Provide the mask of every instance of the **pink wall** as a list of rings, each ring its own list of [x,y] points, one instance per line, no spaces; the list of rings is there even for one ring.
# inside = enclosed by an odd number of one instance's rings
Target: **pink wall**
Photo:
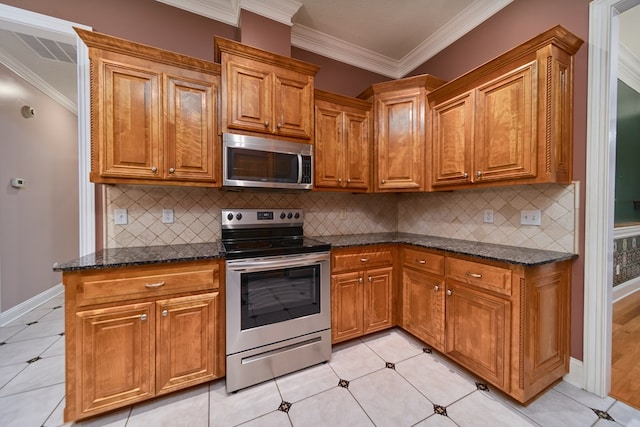
[[[245,10],[240,10],[240,35],[239,42],[284,56],[291,56],[291,27]]]
[[[571,337],[571,356],[581,360],[583,355],[584,275],[584,228],[586,160],[586,129],[587,93],[589,0],[516,0],[501,11],[412,72],[411,75],[429,73],[447,80],[453,79],[479,66],[515,46],[541,33],[555,25],[559,24],[586,41],[575,56],[574,80],[574,180],[581,182],[579,218],[579,258],[574,262],[572,278]]]
[[[2,134],[0,141],[0,311],[5,311],[61,282],[61,274],[52,272],[52,263],[77,258],[78,254],[78,192],[77,117],[0,64],[0,127]],[[35,118],[25,119],[21,114],[22,105],[29,105],[37,109]],[[19,190],[10,186],[10,180],[15,177],[24,178],[26,185]]]

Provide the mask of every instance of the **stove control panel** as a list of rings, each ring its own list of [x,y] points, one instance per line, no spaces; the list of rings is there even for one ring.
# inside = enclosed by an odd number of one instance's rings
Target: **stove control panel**
[[[291,226],[302,226],[304,221],[303,213],[303,209],[222,209],[221,224],[223,228],[231,228],[239,226],[256,227]]]

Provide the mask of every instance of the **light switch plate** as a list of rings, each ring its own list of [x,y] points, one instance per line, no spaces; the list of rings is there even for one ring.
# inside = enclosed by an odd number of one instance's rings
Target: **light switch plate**
[[[162,212],[162,223],[168,224],[172,224],[174,221],[174,213],[173,209],[163,209]]]
[[[125,225],[128,223],[128,219],[127,210],[125,209],[114,209],[114,224],[117,225]]]
[[[486,209],[485,211],[484,209],[483,221],[484,223],[488,223],[493,224],[494,222],[494,211],[491,209]]]
[[[541,226],[541,210],[522,210],[521,213],[521,222],[520,220],[521,225],[530,225]]]

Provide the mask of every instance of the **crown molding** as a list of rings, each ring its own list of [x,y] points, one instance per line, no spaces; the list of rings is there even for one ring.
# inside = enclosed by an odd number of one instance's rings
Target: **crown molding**
[[[156,0],[156,1],[203,16],[237,27],[239,18],[239,0]]]
[[[632,53],[627,46],[620,42],[619,44],[618,59],[618,78],[637,92],[640,93],[640,59]]]
[[[349,43],[337,38],[302,25],[294,24],[292,28],[291,37],[291,45],[351,65],[393,78],[398,78],[402,77],[397,60],[363,48],[354,44]]]
[[[406,75],[449,46],[512,2],[514,0],[476,0],[470,5],[421,43],[404,57],[400,61],[399,65],[402,75]]]
[[[13,72],[48,96],[64,108],[76,115],[78,115],[78,111],[76,102],[72,101],[35,73],[3,49],[0,47],[0,62]]]
[[[293,0],[271,0],[267,1],[261,0],[240,0],[240,9],[244,9],[257,14],[289,26],[293,25],[291,19],[303,4]]]

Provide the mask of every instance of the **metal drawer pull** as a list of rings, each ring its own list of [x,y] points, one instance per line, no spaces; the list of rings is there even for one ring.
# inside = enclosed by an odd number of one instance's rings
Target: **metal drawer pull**
[[[147,320],[147,316],[146,314],[142,314],[140,317],[140,320],[143,321]]]
[[[363,262],[368,262],[369,260],[369,258],[361,258],[360,261]]]
[[[421,264],[426,264],[426,260],[421,259],[422,260],[417,261]]]
[[[359,277],[358,280],[359,283],[363,283],[363,278],[361,277]]]
[[[450,289],[448,289],[446,293],[447,293],[448,296],[451,296],[453,293],[454,292]]]
[[[439,291],[439,286],[437,285],[434,286],[434,291],[437,291],[435,292]]]
[[[161,314],[164,318],[165,317],[168,315],[168,309],[167,311],[166,309],[162,311]]]
[[[474,278],[482,278],[482,274],[473,273],[469,272],[466,272],[466,275]]]
[[[162,282],[154,283],[149,283],[145,284],[145,287],[148,288],[157,288],[161,287],[165,285],[165,283],[163,280]]]

